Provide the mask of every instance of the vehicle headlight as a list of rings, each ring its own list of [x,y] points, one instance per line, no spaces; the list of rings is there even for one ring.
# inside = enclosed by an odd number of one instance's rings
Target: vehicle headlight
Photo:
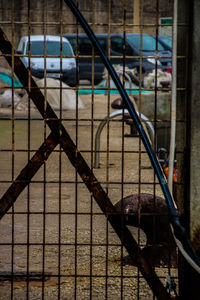
[[[156,64],[156,62],[155,58],[148,58],[147,61],[153,64]],[[157,61],[157,64],[160,65],[161,65],[161,63],[158,59]]]
[[[30,65],[31,68],[37,69],[37,64],[33,62],[31,62]]]
[[[75,62],[70,62],[70,63],[66,65],[66,69],[71,69],[76,67],[76,66]]]

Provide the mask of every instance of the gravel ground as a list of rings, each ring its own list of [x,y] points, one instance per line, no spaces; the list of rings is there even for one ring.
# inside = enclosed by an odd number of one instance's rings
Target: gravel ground
[[[121,247],[120,242],[112,228],[108,225],[104,216],[79,177],[77,175],[78,185],[75,184],[76,174],[65,154],[60,155],[58,151],[51,154],[45,164],[34,177],[31,184],[21,193],[14,206],[15,214],[12,218],[11,210],[0,222],[0,275],[10,273],[13,265],[13,271],[22,274],[34,272],[40,275],[45,272],[46,276],[44,280],[30,280],[28,284],[25,279],[13,281],[13,286],[9,280],[0,282],[0,299],[10,299],[12,290],[14,299],[34,299],[118,299],[153,299],[152,293],[148,285],[135,266],[123,265],[121,258],[127,255],[126,251]],[[113,204],[117,202],[123,197],[134,193],[143,192],[153,193],[155,180],[148,157],[145,153],[140,154],[136,153],[139,149],[144,150],[138,138],[124,138],[122,144],[122,122],[109,122],[109,134],[106,126],[101,134],[101,150],[109,149],[109,154],[101,153],[100,158],[100,168],[94,169],[94,173],[108,194]],[[78,142],[78,148],[90,166],[92,161],[91,149],[94,149],[94,138],[100,120],[108,114],[108,97],[103,95],[85,95],[81,97],[86,107],[78,112],[78,130],[76,130],[76,112],[72,111],[63,112],[63,117],[67,119],[63,123],[73,139]],[[28,121],[16,120],[14,124],[15,134],[15,152],[13,156],[11,152],[5,151],[0,151],[1,175],[1,182],[0,186],[1,196],[5,192],[11,181],[27,163]],[[44,132],[44,121],[30,121],[30,149],[34,151],[39,147],[43,140]],[[12,149],[12,122],[0,120],[0,129],[1,149]],[[156,271],[165,284],[169,270],[165,268],[159,268]],[[145,242],[145,237],[141,232],[139,241],[142,246]],[[1,115],[8,115],[11,111],[2,108]],[[172,276],[177,276],[177,269],[170,269]],[[156,189],[157,194],[163,196],[157,184]],[[124,132],[129,133],[129,128],[125,123]],[[110,101],[115,100],[116,96],[111,95]],[[130,152],[122,154],[121,149]],[[31,116],[37,116],[36,112],[32,112]],[[96,121],[90,122],[92,115]],[[22,111],[15,113],[22,116]],[[45,177],[46,185],[42,184]],[[63,181],[59,186],[59,179]],[[29,208],[30,215],[26,214]],[[13,176],[11,170],[13,164]],[[123,179],[124,185],[120,184]]]

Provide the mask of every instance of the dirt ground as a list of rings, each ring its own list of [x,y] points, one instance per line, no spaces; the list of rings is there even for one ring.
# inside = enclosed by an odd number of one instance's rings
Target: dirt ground
[[[0,299],[28,299],[49,299],[130,299],[153,299],[152,293],[148,285],[135,266],[123,265],[121,258],[127,255],[115,233],[106,220],[101,211],[63,152],[60,154],[58,145],[45,164],[34,177],[28,188],[24,190],[17,200],[13,208],[0,220],[0,275],[14,272],[22,274],[46,274],[44,280],[31,280],[27,283],[25,279],[11,281],[5,280],[0,282]],[[156,180],[148,158],[138,137],[126,137],[130,132],[129,126],[121,122],[119,117],[114,121],[110,121],[101,134],[100,168],[92,168],[97,178],[107,192],[113,204],[117,203],[121,198],[134,193],[142,192],[162,194]],[[1,166],[0,171],[1,177],[0,192],[2,196],[11,183],[28,161],[28,146],[31,151],[31,156],[43,142],[44,134],[48,135],[48,130],[41,119],[28,121],[19,118],[28,113],[20,112],[15,112],[17,120],[0,120],[0,138],[1,142],[0,161]],[[78,111],[66,111],[62,112],[63,124],[77,145],[90,167],[94,167],[94,155],[95,135],[100,121],[112,111],[110,104],[118,96],[96,95],[81,95],[85,108]],[[157,268],[156,272],[161,279],[166,284],[166,276],[170,273],[176,277],[177,269]],[[1,116],[11,116],[11,109],[1,109]],[[139,243],[144,246],[145,240],[144,234],[140,233]],[[37,112],[31,111],[31,118],[39,117]]]

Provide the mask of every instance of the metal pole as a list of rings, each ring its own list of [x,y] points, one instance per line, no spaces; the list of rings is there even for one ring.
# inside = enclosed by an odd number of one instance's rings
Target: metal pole
[[[172,66],[172,85],[171,106],[171,127],[170,136],[171,136],[170,140],[169,161],[169,166],[168,183],[170,192],[172,193],[173,189],[172,190],[173,182],[173,170],[174,166],[175,146],[175,142],[176,122],[176,94],[177,84],[176,86],[177,78],[177,61],[176,63],[177,57],[177,12],[178,0],[174,0],[174,4],[173,25],[173,39]]]
[[[189,13],[189,25],[188,35],[189,39],[188,46],[188,80],[189,84],[188,91],[187,107],[186,138],[186,144],[187,154],[184,167],[188,167],[185,173],[185,180],[184,184],[186,189],[185,206],[184,214],[188,222],[188,231],[190,235],[192,243],[198,253],[200,252],[200,187],[199,183],[200,173],[200,157],[199,153],[200,145],[200,122],[199,118],[200,114],[200,100],[199,96],[200,92],[199,78],[200,68],[200,58],[198,54],[199,49],[200,31],[199,32],[200,24],[199,16],[200,12],[200,4],[199,0],[190,1],[190,8],[187,14]],[[182,268],[180,291],[180,295],[181,299],[189,299],[198,300],[200,291],[199,282],[200,284],[200,274],[197,274],[185,261]]]
[[[133,25],[134,23],[133,32],[135,33],[139,33],[140,15],[140,0],[134,0],[133,3]]]

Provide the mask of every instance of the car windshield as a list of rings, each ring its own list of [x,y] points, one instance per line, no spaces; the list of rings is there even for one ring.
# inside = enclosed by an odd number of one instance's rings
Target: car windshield
[[[156,40],[151,36],[149,36],[143,35],[142,46],[142,50],[145,51],[155,51],[156,49]],[[140,43],[141,36],[139,35],[127,35],[127,39],[135,48],[139,50],[141,46]],[[158,50],[164,50],[164,48],[158,41]]]
[[[161,41],[162,41],[166,44],[171,48],[172,48],[172,39],[170,37],[166,36],[162,36],[160,37]]]
[[[30,43],[30,47],[31,55],[39,55],[44,56],[44,54],[49,55],[51,55],[60,56],[61,52],[61,45],[59,41],[46,41],[46,43],[43,41],[31,41]],[[68,43],[67,42],[63,42],[62,45],[62,55],[70,56],[72,53],[71,49]],[[28,54],[28,47],[27,45],[26,54]]]
[[[87,36],[83,37],[79,37],[78,44],[77,46],[77,41],[75,36],[69,37],[68,35],[67,38],[71,45],[75,54],[78,49],[81,55],[85,55],[90,56],[92,55],[92,44],[88,37]],[[97,35],[98,42],[99,42],[101,46],[104,51],[105,53],[106,51],[106,39],[102,38],[104,37],[98,37]],[[95,48],[94,50],[95,50],[94,54],[97,55],[98,55],[98,53]]]

